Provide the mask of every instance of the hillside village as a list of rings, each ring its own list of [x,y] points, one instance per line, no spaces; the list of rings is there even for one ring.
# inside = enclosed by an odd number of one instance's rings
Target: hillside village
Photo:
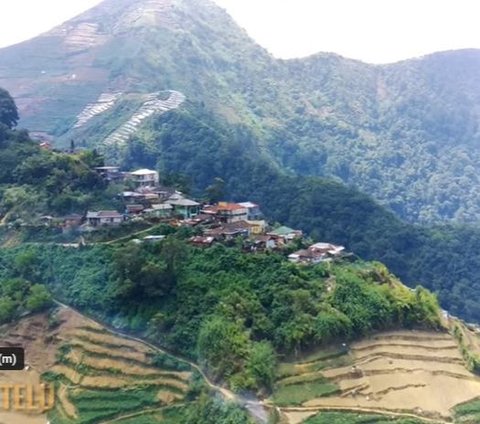
[[[308,245],[301,230],[293,229],[286,226],[270,226],[257,203],[246,201],[237,203],[222,201],[212,204],[189,198],[174,188],[161,185],[158,172],[150,169],[140,169],[130,172],[121,172],[118,166],[102,166],[94,169],[107,183],[125,188],[118,195],[124,210],[88,210],[85,215],[74,214],[60,218],[48,216],[42,218],[44,224],[50,226],[59,226],[66,231],[75,230],[81,233],[90,233],[101,229],[118,227],[128,223],[142,221],[154,223],[165,223],[172,226],[192,228],[194,235],[188,240],[193,246],[208,247],[216,243],[241,243],[243,250],[247,252],[281,251],[289,253],[288,258],[291,262],[303,264],[316,263],[346,256],[344,247],[325,242]],[[164,234],[146,236],[135,241],[139,243],[164,239]],[[301,249],[292,252],[296,247]]]

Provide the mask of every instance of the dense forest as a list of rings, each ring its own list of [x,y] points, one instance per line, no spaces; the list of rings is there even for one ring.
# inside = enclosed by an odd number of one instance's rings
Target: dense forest
[[[334,55],[315,55],[311,57],[287,62],[288,78],[296,80],[298,95],[304,102],[267,136],[269,147],[281,164],[298,174],[334,177],[369,194],[391,209],[404,220],[427,223],[444,221],[461,222],[478,222],[478,203],[479,153],[477,148],[479,139],[477,104],[480,100],[477,94],[480,83],[479,65],[480,55],[477,50],[440,53],[385,66],[373,66]]]

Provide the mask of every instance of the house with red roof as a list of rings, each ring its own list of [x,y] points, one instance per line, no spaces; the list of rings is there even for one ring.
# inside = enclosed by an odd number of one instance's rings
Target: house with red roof
[[[216,216],[221,222],[227,223],[231,223],[240,221],[244,221],[248,220],[248,208],[239,204],[235,203],[225,202],[220,202],[215,205],[210,205],[203,208],[202,213]]]

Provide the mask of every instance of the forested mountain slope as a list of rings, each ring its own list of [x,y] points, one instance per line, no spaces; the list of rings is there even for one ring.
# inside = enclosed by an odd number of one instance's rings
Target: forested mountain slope
[[[479,173],[478,133],[480,70],[480,52],[473,50],[442,53],[386,66],[374,66],[328,54],[287,61],[275,59],[248,37],[225,12],[208,0],[107,0],[94,9],[33,40],[0,50],[0,85],[10,90],[17,100],[23,117],[22,124],[33,130],[57,135],[58,143],[66,143],[73,138],[89,145],[101,145],[107,136],[126,122],[141,107],[143,96],[175,89],[186,96],[187,102],[181,107],[189,108],[189,101],[199,103],[219,120],[248,127],[258,152],[266,154],[271,162],[294,174],[335,177],[371,194],[402,217],[414,222],[455,221],[476,221],[480,215],[477,186]],[[88,122],[78,120],[92,109],[97,111]],[[120,161],[123,151],[112,155]]]
[[[268,153],[258,154],[258,147],[250,129],[243,125],[226,124],[204,108],[191,102],[189,108],[166,113],[152,120],[128,143],[124,152],[124,166],[129,169],[139,166],[157,167],[163,176],[173,181],[180,176],[184,187],[194,196],[201,198],[209,185],[219,176],[224,180],[226,195],[233,200],[249,199],[259,203],[269,220],[300,228],[316,239],[343,244],[361,258],[382,261],[405,282],[413,286],[419,283],[438,293],[441,304],[452,313],[474,321],[480,320],[477,274],[480,267],[480,230],[470,226],[442,226],[426,228],[402,222],[397,217],[357,190],[329,180],[312,177],[289,175],[269,159]],[[116,193],[111,191],[92,169],[104,160],[94,152],[84,151],[78,154],[59,153],[41,149],[30,140],[26,131],[10,129],[3,124],[3,132],[0,136],[0,161],[3,171],[0,175],[0,213],[3,221],[18,224],[38,219],[41,215],[84,214],[87,209],[120,207],[115,200]]]
[[[125,156],[127,165],[145,163],[149,166],[157,166],[164,175],[181,173],[190,177],[187,183],[198,196],[218,176],[224,179],[230,199],[241,201],[248,199],[258,202],[269,219],[303,229],[318,240],[326,240],[345,245],[361,258],[382,261],[408,285],[421,284],[437,292],[443,307],[469,320],[479,321],[480,317],[477,276],[480,265],[480,229],[471,225],[444,225],[424,227],[403,222],[368,196],[355,189],[333,181],[316,177],[286,175],[282,169],[269,162],[265,155],[259,155],[249,129],[243,126],[222,123],[203,110],[192,106],[189,110],[180,110],[157,118],[133,139]]]

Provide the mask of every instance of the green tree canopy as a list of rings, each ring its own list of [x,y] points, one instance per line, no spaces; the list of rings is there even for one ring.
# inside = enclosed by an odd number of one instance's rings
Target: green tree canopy
[[[0,124],[4,124],[10,129],[16,126],[19,119],[18,111],[15,103],[9,92],[4,89],[0,88]]]
[[[204,323],[200,331],[198,339],[198,349],[199,357],[204,360],[209,369],[213,372],[215,376],[226,375],[231,375],[241,367],[241,363],[248,353],[248,337],[242,328],[238,323],[225,321],[222,317],[213,317]]]
[[[247,365],[249,371],[257,383],[257,387],[266,387],[267,389],[271,389],[274,383],[276,362],[276,354],[271,344],[266,341],[254,343],[251,350]]]

